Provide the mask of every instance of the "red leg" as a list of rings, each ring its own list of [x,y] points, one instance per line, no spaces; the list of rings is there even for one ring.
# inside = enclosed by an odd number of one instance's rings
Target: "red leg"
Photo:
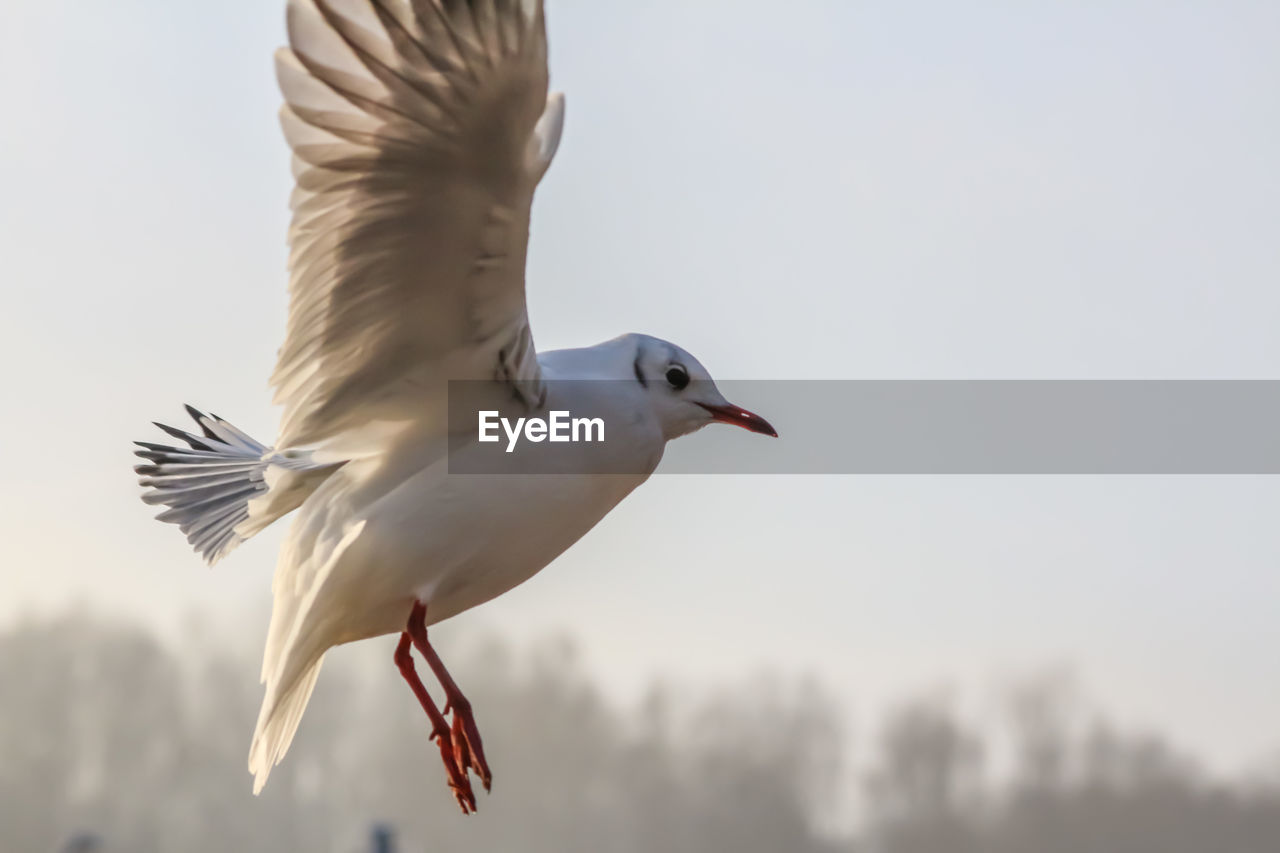
[[[441,683],[446,695],[445,712],[452,711],[453,717],[452,733],[455,750],[464,774],[470,766],[475,769],[486,791],[490,790],[492,777],[484,755],[482,742],[473,716],[470,702],[463,694],[428,641],[425,623],[426,606],[417,601],[410,615],[407,631],[413,642]]]
[[[430,719],[432,730],[430,737],[438,742],[443,762],[449,777],[449,784],[464,814],[476,811],[475,798],[465,771],[455,758],[450,728],[442,713],[437,708],[416,672],[411,653],[411,638],[407,632],[402,634],[394,656],[396,664]]]

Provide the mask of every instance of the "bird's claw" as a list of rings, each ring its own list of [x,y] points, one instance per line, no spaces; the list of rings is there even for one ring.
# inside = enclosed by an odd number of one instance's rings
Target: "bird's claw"
[[[437,741],[441,751],[441,755],[448,777],[448,784],[463,813],[470,814],[477,811],[475,794],[472,788],[464,765],[459,762],[460,757],[455,751],[453,739],[450,731],[432,731],[431,739]]]
[[[455,760],[461,773],[466,776],[473,766],[470,749],[462,725],[461,719],[456,713],[453,717],[451,737]]]
[[[483,745],[468,702],[464,699],[451,701],[446,707],[446,713],[452,710],[452,747],[461,773],[465,778],[470,770],[474,770],[486,792],[491,790],[492,776],[483,752]]]

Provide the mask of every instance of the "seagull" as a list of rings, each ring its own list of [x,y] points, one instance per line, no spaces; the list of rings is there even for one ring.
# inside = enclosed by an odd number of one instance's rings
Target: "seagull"
[[[293,155],[287,332],[270,382],[283,415],[276,443],[268,447],[217,416],[186,407],[196,431],[155,424],[179,444],[137,442],[144,502],[165,507],[158,519],[176,524],[210,565],[280,518],[297,511],[279,555],[261,677],[266,689],[247,761],[258,794],[291,743],[329,648],[358,640],[398,634],[393,660],[427,715],[455,799],[465,814],[477,809],[471,774],[489,791],[492,777],[471,706],[428,639],[428,627],[497,597],[533,576],[581,538],[657,468],[667,442],[718,421],[776,437],[766,420],[727,401],[699,361],[674,343],[631,333],[588,348],[537,352],[527,320],[525,270],[532,199],[558,148],[565,115],[564,97],[549,91],[544,7],[538,0],[288,0],[288,45],[276,53],[283,131]],[[580,464],[562,473],[467,474],[465,462],[486,450],[474,426],[450,416],[448,388],[455,381],[478,382],[529,419],[586,408],[603,415],[608,453],[581,455]],[[438,707],[415,670],[415,649],[438,681],[446,702]]]

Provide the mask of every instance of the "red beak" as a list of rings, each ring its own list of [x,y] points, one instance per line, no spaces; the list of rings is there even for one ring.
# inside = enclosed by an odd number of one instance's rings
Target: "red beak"
[[[777,437],[777,432],[765,419],[743,408],[730,404],[716,406],[700,403],[698,404],[710,413],[715,421],[738,426],[756,433]]]

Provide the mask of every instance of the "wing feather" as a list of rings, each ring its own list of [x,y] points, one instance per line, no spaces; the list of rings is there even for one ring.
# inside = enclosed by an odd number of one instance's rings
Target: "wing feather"
[[[288,0],[289,46],[277,54],[277,75],[285,101],[280,120],[293,157],[295,188],[291,198],[289,321],[272,382],[284,412],[280,447],[317,443],[374,421],[429,421],[439,400],[423,389],[451,378],[504,378],[529,400],[540,391],[540,378],[525,306],[524,272],[532,194],[556,145],[563,114],[559,98],[548,102],[545,27],[542,3],[502,0]]]

